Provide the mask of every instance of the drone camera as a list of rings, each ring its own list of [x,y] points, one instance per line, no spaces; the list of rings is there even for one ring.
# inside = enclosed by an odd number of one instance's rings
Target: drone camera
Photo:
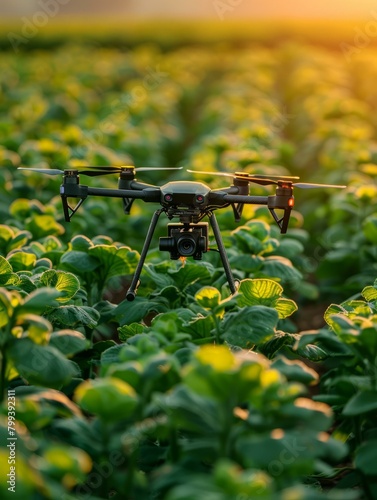
[[[207,252],[208,248],[208,223],[200,223],[198,224],[168,224],[168,237],[161,237],[159,241],[159,247],[160,251],[169,251],[171,260],[176,260],[181,257],[188,257],[192,256],[195,260],[202,260],[202,253]]]

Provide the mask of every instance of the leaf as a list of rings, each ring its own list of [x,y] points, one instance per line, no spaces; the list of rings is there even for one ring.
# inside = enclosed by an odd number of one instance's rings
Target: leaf
[[[134,390],[128,383],[116,378],[109,377],[100,379],[86,381],[79,385],[76,390],[73,398],[82,409],[98,416],[106,422],[115,422],[131,416],[138,403],[138,397]]]
[[[171,285],[164,287],[155,293],[151,296],[158,301],[162,301],[166,300],[167,304],[169,304],[170,308],[173,309],[180,306],[183,298],[183,295],[179,289],[176,286]]]
[[[196,262],[186,261],[185,265],[180,267],[178,270],[169,270],[169,275],[174,279],[174,283],[179,289],[183,290],[188,286],[194,283],[199,280],[203,280],[208,279],[214,274],[214,270],[212,265],[208,263],[204,262]]]
[[[48,236],[43,239],[43,245],[45,249],[46,252],[51,252],[60,250],[62,248],[62,244],[58,238],[54,236]]]
[[[232,268],[237,269],[246,273],[254,273],[260,270],[262,266],[263,262],[263,257],[251,255],[237,254],[233,256],[229,255],[229,261]]]
[[[43,268],[51,269],[53,268],[53,264],[51,260],[47,258],[39,258],[35,263],[35,267],[33,271],[35,273],[41,272],[40,271],[40,269]]]
[[[15,218],[20,220],[24,220],[33,214],[42,214],[44,210],[43,205],[39,201],[35,200],[30,200],[23,198],[18,198],[14,200],[9,208],[9,213]]]
[[[286,346],[291,349],[295,341],[295,337],[294,334],[287,333],[280,331],[278,331],[273,338],[269,340],[264,344],[259,347],[260,351],[267,357],[271,360],[281,350],[286,350]]]
[[[363,230],[364,234],[368,241],[372,242],[373,244],[377,243],[377,219],[376,215],[373,214],[369,216],[363,221]]]
[[[193,340],[198,339],[204,339],[210,337],[211,333],[215,326],[215,321],[212,315],[206,316],[197,316],[192,319],[184,324],[184,331],[190,334]]]
[[[37,289],[37,287],[28,275],[23,274],[19,274],[19,278],[20,280],[17,285],[18,285],[18,288],[29,294]]]
[[[18,398],[18,403],[33,401],[37,403],[41,410],[45,407],[51,411],[51,407],[56,410],[55,415],[63,417],[71,417],[73,416],[82,417],[82,414],[80,410],[66,395],[59,391],[51,388],[46,389],[34,386],[21,386],[16,388],[16,394]]]
[[[324,314],[324,318],[327,324],[331,327],[332,327],[332,321],[331,317],[336,314],[347,314],[347,312],[342,306],[335,304],[331,304],[326,310]]]
[[[377,299],[377,288],[374,286],[367,286],[362,290],[361,294],[365,300],[369,301],[367,302],[376,301]]]
[[[289,469],[298,467],[301,468],[301,472],[305,471],[310,474],[312,467],[312,462],[318,453],[315,453],[314,440],[313,433],[306,433],[302,432],[301,435],[293,432],[288,432],[280,431],[278,437],[258,435],[239,440],[237,444],[237,450],[247,467],[266,468],[276,463],[288,474]],[[284,454],[288,455],[290,460],[285,460],[284,465],[276,459],[285,456]],[[311,440],[313,441],[309,447],[308,445]]]
[[[349,354],[350,352],[349,348],[330,330],[310,330],[300,334],[294,347],[298,354],[309,358],[310,360],[313,353],[314,357],[313,361],[315,361],[333,356],[343,356]],[[317,360],[316,356],[319,356]]]
[[[241,281],[240,286],[238,291],[240,295],[237,300],[240,306],[264,305],[274,307],[277,300],[281,295],[283,291],[283,287],[273,280],[265,279],[246,279]]]
[[[89,346],[89,342],[83,334],[77,331],[69,330],[59,330],[61,331],[51,333],[49,345],[53,346],[61,352],[68,357],[73,355],[84,350]]]
[[[24,331],[22,336],[26,336],[34,342],[34,343],[44,345],[48,343],[52,329],[51,324],[43,317],[39,315],[33,314],[17,314],[17,326],[21,326]]]
[[[52,324],[62,327],[75,328],[79,326],[85,326],[89,328],[93,328],[97,325],[100,318],[100,314],[94,308],[86,306],[80,306],[69,305],[65,306],[59,306],[50,311],[46,312],[46,316]]]
[[[109,348],[103,351],[101,355],[101,365],[105,366],[121,362],[120,353],[124,348],[126,346],[123,344],[119,344],[121,345],[116,345]]]
[[[101,374],[110,377],[119,379],[131,385],[135,390],[140,392],[143,374],[143,368],[140,362],[133,360],[134,361],[129,361],[115,364],[111,364],[108,368],[103,370]],[[155,383],[155,380],[151,378],[151,382]]]
[[[70,250],[64,254],[61,258],[60,263],[64,269],[66,269],[80,276],[84,273],[93,272],[100,265],[97,259],[93,257],[82,251]]]
[[[64,229],[62,225],[58,223],[52,215],[48,215],[44,214],[40,215],[35,214],[25,222],[25,228],[32,233],[35,239],[39,239],[49,235],[60,235],[64,233]]]
[[[274,360],[271,366],[276,369],[284,375],[289,380],[300,382],[307,385],[311,385],[318,382],[319,377],[317,373],[312,369],[305,365],[304,363],[297,360],[289,360],[286,358],[281,356]]]
[[[265,241],[270,235],[270,225],[265,222],[261,220],[255,219],[251,219],[253,220],[248,221],[244,227],[247,228],[248,232],[252,235],[256,237],[261,241]]]
[[[121,326],[128,324],[140,322],[142,320],[151,312],[164,312],[168,309],[166,306],[156,301],[150,300],[144,297],[137,296],[134,301],[130,302],[126,300],[120,303],[114,311],[114,317],[117,319]]]
[[[201,347],[195,352],[194,357],[200,364],[210,366],[214,370],[219,372],[226,371],[236,368],[236,358],[229,349],[229,348],[223,345],[206,345]]]
[[[143,332],[145,328],[142,324],[138,323],[133,323],[129,325],[123,325],[122,327],[118,328],[119,336],[120,340],[124,342],[131,337],[132,337],[137,334],[143,333]]]
[[[160,289],[169,287],[174,286],[174,281],[172,277],[168,273],[169,266],[165,265],[160,264],[158,265],[149,264],[148,263],[144,265],[144,270],[149,276],[157,286]]]
[[[291,283],[295,284],[299,283],[302,279],[302,275],[297,269],[293,267],[291,261],[283,257],[274,256],[265,258],[262,269],[263,274],[273,278],[279,278],[282,282],[287,283]]]
[[[221,298],[221,294],[216,288],[207,286],[200,289],[195,295],[195,300],[204,308],[209,309],[213,309],[217,307],[220,302]]]
[[[333,422],[333,414],[331,408],[325,403],[314,401],[311,399],[303,397],[297,397],[295,400],[287,404],[283,404],[280,411],[283,418],[285,418],[290,428],[304,427],[306,426],[311,431],[318,432],[323,431],[329,428]]]
[[[288,238],[281,239],[278,250],[279,254],[280,255],[286,258],[291,259],[303,253],[304,249],[304,247],[302,243],[294,239],[288,237]]]
[[[87,253],[88,250],[94,246],[92,241],[88,238],[82,234],[78,234],[78,235],[73,237],[70,244],[70,251]]]
[[[59,440],[81,448],[88,452],[92,456],[98,456],[101,452],[102,444],[98,440],[98,432],[96,428],[89,419],[73,416],[72,418],[58,419],[54,419],[52,426],[53,432],[59,439]],[[75,405],[79,413],[82,411]]]
[[[59,444],[53,444],[47,446],[43,451],[42,455],[46,465],[44,472],[62,480],[69,475],[71,481],[76,484],[81,483],[85,480],[87,473],[92,469],[92,461],[89,455],[84,451],[76,447]]]
[[[359,327],[353,320],[346,316],[342,314],[332,315],[331,320],[334,331],[339,335],[344,333],[348,333],[352,335],[358,335],[359,331]]]
[[[372,439],[367,442],[362,444],[356,451],[355,464],[356,468],[362,471],[362,473],[368,476],[376,477],[377,452],[377,439]]]
[[[24,271],[25,270],[32,270],[35,265],[37,259],[36,256],[32,253],[17,251],[8,257],[8,261],[12,267],[14,272]]]
[[[136,268],[139,258],[138,253],[125,246],[120,248],[113,245],[96,245],[88,249],[89,256],[94,257],[99,263],[98,271],[104,281],[106,281],[114,276],[132,274]]]
[[[263,249],[263,245],[261,242],[261,240],[252,234],[249,227],[245,226],[241,226],[232,232],[232,235],[235,241],[235,243],[242,253],[246,253],[256,255],[262,253]]]
[[[295,302],[289,299],[280,298],[283,291],[283,289],[280,284],[272,280],[266,279],[245,279],[247,280],[242,280],[239,289],[239,294],[237,297],[237,301],[241,307],[242,306],[262,305],[275,308],[279,314],[279,318],[283,319],[289,316],[298,309]]]
[[[199,433],[200,436],[204,434],[210,436],[212,436],[221,430],[221,424],[218,412],[219,408],[218,403],[208,398],[195,393],[185,386],[178,385],[171,393],[163,397],[156,398],[158,406],[167,412],[171,421],[184,430]],[[213,445],[216,446],[216,440],[213,440]]]
[[[348,416],[352,416],[361,415],[367,413],[371,411],[377,410],[377,392],[373,391],[359,391],[356,395],[351,398],[346,405],[343,410],[343,415]]]
[[[23,304],[19,307],[18,311],[23,314],[25,312],[42,313],[49,307],[55,307],[60,304],[56,301],[61,294],[58,290],[50,288],[39,288],[30,294],[25,300]]]
[[[6,254],[9,252],[8,248],[8,244],[10,240],[14,237],[14,231],[10,227],[6,225],[0,224],[0,247],[3,253]]]
[[[298,310],[298,307],[296,303],[292,300],[291,299],[279,298],[275,306],[276,311],[277,310],[279,317],[279,319],[284,319],[288,317]]]
[[[278,320],[278,313],[274,309],[263,306],[252,306],[243,308],[239,311],[227,314],[221,325],[222,335],[223,339],[230,344],[241,347],[246,349],[264,342],[273,337]]]
[[[243,295],[240,298],[241,305],[253,306],[254,305],[268,305],[272,303],[280,297],[284,288],[275,281],[266,279],[245,279],[247,280],[242,280],[238,292]],[[265,299],[266,303],[262,303]]]
[[[47,287],[55,288],[57,290],[61,293],[57,300],[62,303],[67,302],[77,293],[80,288],[80,283],[77,277],[70,273],[62,271],[48,270],[43,272],[40,278],[40,282]]]
[[[4,257],[0,256],[0,286],[2,286],[10,284],[16,284],[19,282],[19,278],[13,271],[13,269],[11,265]]]
[[[8,324],[9,324],[9,320],[13,314],[13,306],[12,302],[14,303],[13,299],[14,295],[10,292],[3,288],[0,288],[0,329]]]
[[[363,328],[360,333],[358,340],[359,341],[358,345],[359,349],[365,352],[365,357],[374,363],[377,353],[377,326],[375,323],[372,327],[368,328]]]
[[[295,347],[294,349],[298,355],[307,359],[314,362],[318,362],[328,358],[332,354],[324,349],[316,345],[312,344],[307,344],[302,347]]]
[[[362,300],[348,300],[344,302],[340,305],[347,311],[347,315],[352,319],[355,316],[360,316],[368,318],[372,314],[372,310],[368,303]]]
[[[69,382],[73,377],[78,375],[77,367],[68,360],[55,348],[48,346],[40,346],[28,339],[17,339],[8,349],[7,353],[10,359],[19,373],[23,377],[31,384],[39,385],[58,389]]]

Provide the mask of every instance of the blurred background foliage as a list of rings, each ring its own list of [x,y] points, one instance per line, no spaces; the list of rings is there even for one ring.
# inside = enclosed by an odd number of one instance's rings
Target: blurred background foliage
[[[29,38],[19,21],[2,25],[0,69],[0,277],[1,391],[8,381],[17,392],[17,432],[20,452],[18,487],[24,498],[75,498],[88,494],[98,498],[197,498],[203,492],[217,499],[375,498],[376,413],[376,323],[377,225],[376,195],[377,158],[375,106],[376,54],[373,35],[357,44],[353,22],[295,21],[277,22],[146,22],[74,24],[52,22]],[[166,219],[161,221],[146,263],[137,300],[131,304],[123,300],[154,206],[136,202],[131,216],[124,216],[120,200],[90,198],[69,224],[64,223],[59,196],[59,178],[18,171],[17,167],[62,168],[86,165],[184,166],[180,172],[148,172],[139,178],[159,185],[174,179],[200,180],[216,188],[227,185],[223,177],[189,175],[184,169],[299,175],[304,182],[347,184],[345,191],[298,191],[288,234],[282,237],[265,208],[248,206],[238,227],[230,209],[218,214],[235,277],[243,281],[239,295],[230,300],[217,252],[208,252],[202,262],[173,262],[156,250],[158,237],[166,234]],[[300,451],[287,463],[275,462],[294,442]],[[116,178],[89,179],[91,185],[115,187]],[[250,185],[252,194],[273,194],[271,188]],[[356,26],[364,34],[372,18]],[[2,468],[7,466],[5,449],[0,450]],[[11,496],[2,480],[0,494]],[[0,422],[1,437],[7,434],[3,418]],[[94,473],[101,479],[94,487]]]

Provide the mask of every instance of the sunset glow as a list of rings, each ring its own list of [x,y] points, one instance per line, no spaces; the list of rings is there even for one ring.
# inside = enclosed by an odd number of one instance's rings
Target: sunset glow
[[[114,0],[107,4],[97,0],[78,0],[74,2],[66,2],[60,6],[58,17],[67,15],[72,16],[78,15],[101,16],[106,15],[112,17],[123,16],[141,18],[173,18],[196,19],[201,18],[221,20],[242,19],[248,18],[255,19],[369,19],[377,12],[377,4],[375,0],[318,0],[314,1],[296,0],[266,0],[260,3],[253,0],[209,0],[205,2],[201,0],[161,0],[154,2],[147,0]],[[38,9],[38,0],[30,0],[26,3],[22,0],[2,0],[0,7],[0,17],[8,17],[26,15]]]

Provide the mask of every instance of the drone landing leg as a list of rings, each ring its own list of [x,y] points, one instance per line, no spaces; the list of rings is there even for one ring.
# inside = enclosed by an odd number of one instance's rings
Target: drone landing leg
[[[139,279],[150,244],[158,221],[159,217],[163,211],[162,209],[158,209],[154,214],[151,221],[146,237],[141,253],[139,261],[129,288],[126,295],[126,299],[129,301],[133,301],[135,298],[137,289],[140,283]]]
[[[222,239],[220,229],[216,218],[214,213],[209,214],[209,219],[218,248],[224,269],[230,289],[232,296],[237,292],[238,287],[234,278],[232,274],[229,262],[224,245]]]

